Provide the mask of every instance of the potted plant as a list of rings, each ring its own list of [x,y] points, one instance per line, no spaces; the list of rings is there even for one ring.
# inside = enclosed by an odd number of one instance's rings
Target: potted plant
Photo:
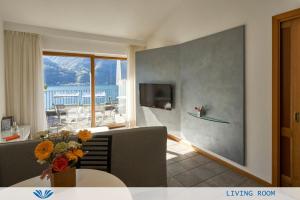
[[[76,165],[79,159],[85,155],[82,149],[82,142],[85,142],[92,138],[91,132],[87,130],[82,130],[78,132],[75,138],[71,139],[69,131],[61,131],[60,133],[50,136],[39,143],[35,148],[34,153],[38,163],[43,164],[48,164],[48,166],[43,172],[41,176],[41,180],[45,178],[50,179],[52,187],[72,187],[76,186]]]

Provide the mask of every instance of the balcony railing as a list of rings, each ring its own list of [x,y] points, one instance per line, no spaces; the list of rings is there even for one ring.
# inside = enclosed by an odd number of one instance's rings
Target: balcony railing
[[[55,104],[56,105],[90,105],[91,103],[91,98],[90,87],[88,86],[55,86],[51,87],[48,87],[44,92],[44,98],[45,110],[49,110],[54,109]],[[118,85],[103,85],[99,86],[96,86],[95,94],[96,98],[96,105],[99,104],[104,104],[109,102],[113,102],[117,101],[117,97],[119,96],[119,89]]]

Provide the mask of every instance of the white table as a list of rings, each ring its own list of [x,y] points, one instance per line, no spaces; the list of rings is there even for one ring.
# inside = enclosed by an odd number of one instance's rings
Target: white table
[[[113,175],[109,173],[102,171],[90,169],[77,169],[76,172],[76,186],[79,187],[126,187],[126,186],[120,179]],[[51,187],[50,180],[45,179],[41,180],[39,176],[38,176],[26,180],[21,182],[11,186],[14,187]]]
[[[10,130],[6,131],[2,131],[0,135],[0,143],[13,142],[19,141],[23,141],[28,140],[28,139],[30,135],[30,129],[31,129],[29,125],[22,125],[24,126],[19,126],[20,133],[19,131],[19,133],[20,137],[19,138],[8,141],[6,141],[2,138],[7,137],[12,135],[15,133],[11,133],[11,131]]]

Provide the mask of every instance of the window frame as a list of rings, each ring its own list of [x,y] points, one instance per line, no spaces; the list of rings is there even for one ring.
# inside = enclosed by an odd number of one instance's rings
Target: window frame
[[[98,59],[117,60],[127,60],[127,57],[109,56],[103,56],[94,54],[82,53],[75,53],[65,52],[47,51],[43,51],[43,56],[54,56],[75,57],[86,58],[90,58],[91,67],[90,71],[91,75],[91,126],[92,128],[96,127],[96,119],[95,106],[96,102],[95,95],[95,60]]]

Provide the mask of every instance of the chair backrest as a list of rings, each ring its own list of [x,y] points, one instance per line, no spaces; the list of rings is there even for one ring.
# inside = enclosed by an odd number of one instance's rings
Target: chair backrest
[[[106,104],[105,107],[105,111],[111,111],[115,109],[116,108],[115,105],[111,104]]]
[[[77,168],[94,169],[110,172],[111,172],[111,152],[112,136],[110,135],[94,135],[92,139],[86,142],[83,142],[83,147],[82,145],[83,151],[87,152],[85,156],[80,159],[77,165]]]
[[[55,105],[55,108],[56,112],[60,113],[64,111],[65,111],[65,107],[67,106],[64,105]]]

